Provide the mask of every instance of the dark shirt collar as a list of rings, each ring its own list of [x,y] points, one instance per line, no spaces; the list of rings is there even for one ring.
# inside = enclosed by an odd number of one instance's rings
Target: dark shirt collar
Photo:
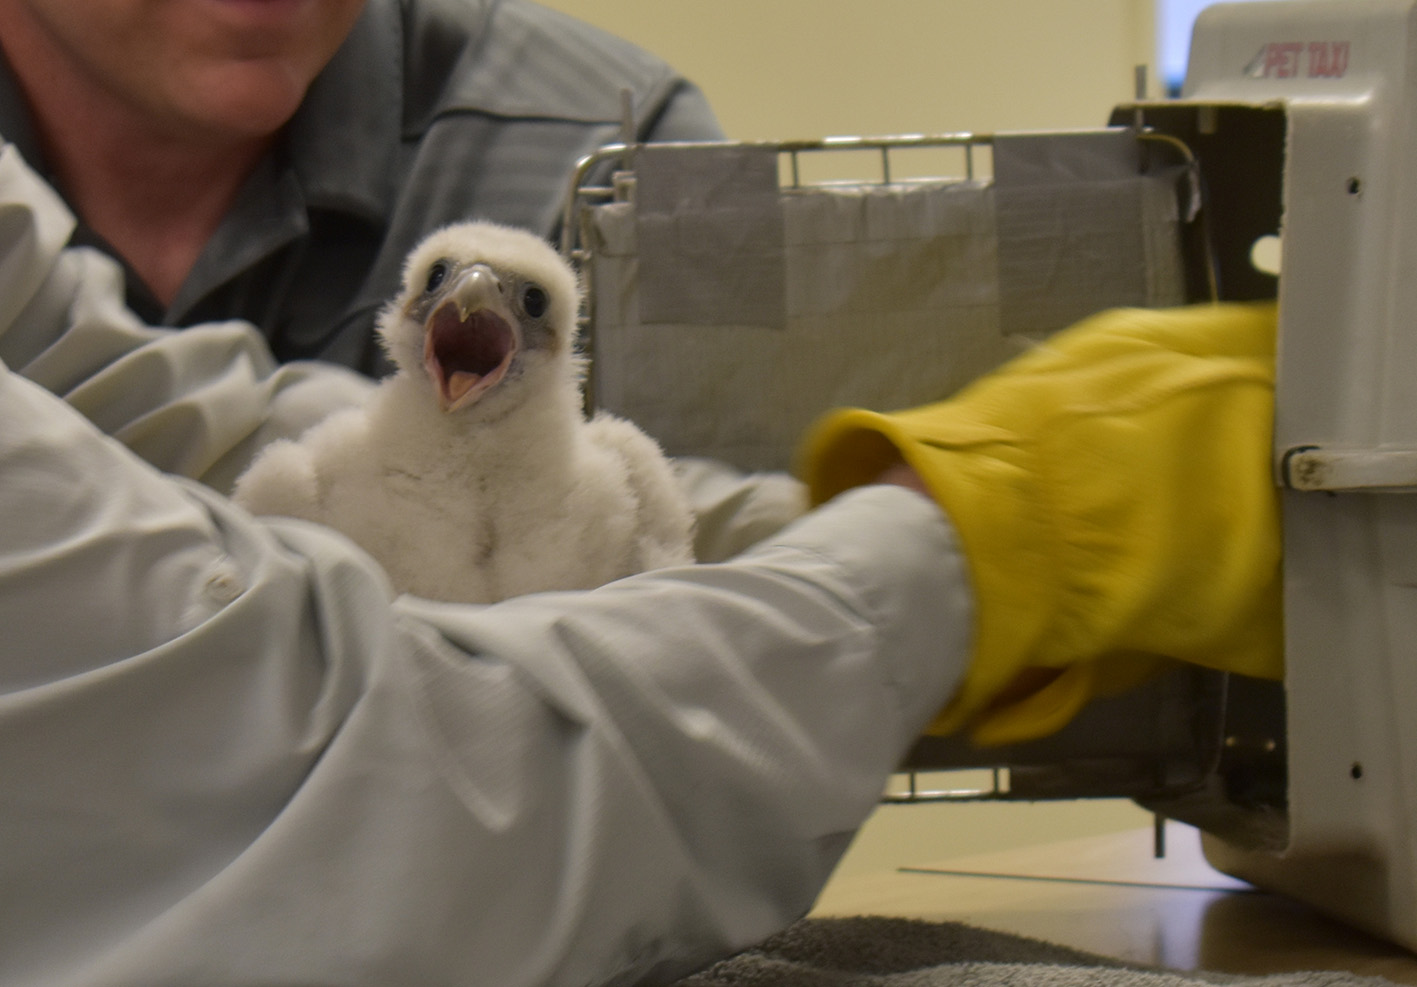
[[[342,48],[314,83],[300,109],[287,127],[285,149],[308,207],[348,212],[366,221],[382,225],[393,208],[397,192],[395,158],[399,154],[402,119],[404,31],[398,0],[370,0]]]
[[[179,325],[214,316],[203,304],[223,290],[242,292],[241,281],[274,277],[256,265],[309,235],[313,212],[340,213],[358,221],[375,235],[386,228],[397,199],[397,157],[401,152],[404,33],[401,0],[369,0],[344,44],[314,83],[271,154],[255,170],[194,266],[170,308],[161,314],[162,323]],[[265,314],[247,311],[243,314],[259,323]],[[138,305],[142,293],[133,292],[129,300]]]
[[[53,184],[53,178],[40,145],[28,102],[6,58],[0,53],[0,129],[4,140],[16,147],[30,166]]]

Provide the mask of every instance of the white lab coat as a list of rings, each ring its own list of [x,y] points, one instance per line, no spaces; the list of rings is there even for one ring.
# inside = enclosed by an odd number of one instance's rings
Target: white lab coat
[[[967,659],[971,609],[963,564],[946,521],[924,497],[890,486],[854,491],[730,562],[656,571],[586,593],[532,595],[485,608],[394,597],[378,567],[344,538],[311,524],[251,518],[193,476],[223,486],[256,445],[362,393],[364,382],[329,367],[274,366],[256,332],[237,324],[172,332],[142,327],[121,309],[114,267],[93,252],[63,249],[70,221],[62,205],[10,150],[0,152],[0,538],[0,983],[7,985],[562,985],[667,979],[772,932],[804,913],[901,754],[950,693]]]

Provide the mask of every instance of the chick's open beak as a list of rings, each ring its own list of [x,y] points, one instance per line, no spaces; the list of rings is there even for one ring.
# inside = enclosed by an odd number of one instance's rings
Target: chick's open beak
[[[487,266],[478,263],[463,271],[448,289],[444,300],[435,308],[425,324],[424,365],[435,387],[441,408],[446,412],[456,411],[475,402],[505,376],[519,348],[519,342],[512,315],[502,298],[499,280]]]

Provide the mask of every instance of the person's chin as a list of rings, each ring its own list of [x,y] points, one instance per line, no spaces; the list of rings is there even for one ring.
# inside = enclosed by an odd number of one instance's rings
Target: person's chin
[[[332,51],[344,39],[363,7],[363,0],[204,0],[203,5],[189,8],[184,23],[229,53],[253,57],[276,55],[280,53],[317,57],[322,50]]]
[[[220,79],[208,79],[186,91],[181,115],[194,127],[211,132],[212,136],[225,135],[234,140],[261,138],[275,133],[294,115],[304,97],[309,81],[302,75],[279,71],[261,71],[249,65],[237,71],[222,72]]]

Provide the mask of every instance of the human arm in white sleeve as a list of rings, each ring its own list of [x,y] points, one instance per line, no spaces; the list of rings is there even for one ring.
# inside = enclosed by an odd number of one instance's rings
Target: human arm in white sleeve
[[[803,914],[904,750],[949,694],[967,656],[970,600],[949,527],[933,504],[908,490],[876,486],[847,494],[732,563],[656,571],[586,593],[528,596],[484,609],[392,597],[379,569],[347,541],[318,526],[254,520],[203,486],[159,474],[41,389],[7,371],[0,382],[0,768],[0,981],[9,984],[576,984],[664,979],[759,938]]]

